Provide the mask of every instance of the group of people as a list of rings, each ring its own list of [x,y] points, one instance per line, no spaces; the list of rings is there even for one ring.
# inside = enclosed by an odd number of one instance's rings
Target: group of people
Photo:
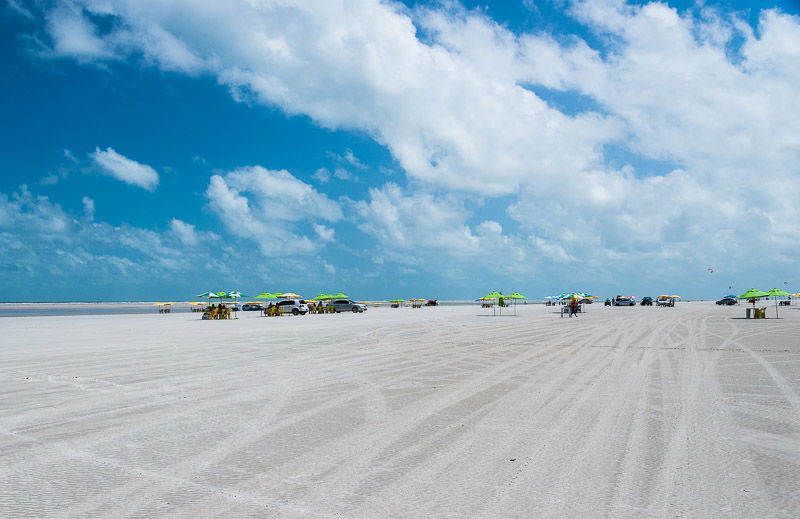
[[[227,307],[223,304],[217,305],[210,304],[206,309],[203,314],[202,319],[206,320],[227,319],[231,319],[231,309]]]

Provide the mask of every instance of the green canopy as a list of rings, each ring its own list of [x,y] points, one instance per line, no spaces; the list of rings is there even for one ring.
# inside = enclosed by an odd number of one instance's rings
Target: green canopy
[[[217,298],[221,299],[226,298],[230,298],[234,297],[227,292],[223,291],[218,291],[214,292],[210,291],[205,293],[197,295],[196,297],[213,298]]]
[[[780,317],[779,316],[778,307],[778,297],[788,296],[792,295],[782,290],[774,288],[766,293],[768,297],[775,297],[776,318]]]
[[[393,299],[389,301],[395,303],[403,302],[406,300],[402,299]]]
[[[504,297],[501,292],[493,291],[482,298],[484,299],[499,299],[500,297]]]
[[[775,288],[774,288],[767,292],[766,291],[766,296],[769,297],[775,297],[790,296],[791,294],[782,290]]]
[[[527,297],[522,295],[517,292],[514,292],[507,296],[506,295],[507,298],[512,299],[528,299]]]
[[[329,300],[334,298],[334,296],[329,294],[320,294],[315,297],[311,300],[320,301]]]
[[[340,292],[336,294],[330,297],[333,299],[349,299],[349,297],[341,292]]]
[[[254,297],[257,299],[277,299],[278,297],[276,293],[264,292]]]
[[[768,293],[752,288],[744,293],[738,296],[738,299],[750,299],[755,298],[768,297]]]

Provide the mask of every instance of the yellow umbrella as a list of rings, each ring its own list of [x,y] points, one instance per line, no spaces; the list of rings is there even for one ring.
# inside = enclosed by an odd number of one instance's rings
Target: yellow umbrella
[[[298,294],[294,293],[286,293],[282,294],[279,294],[278,297],[281,298],[300,298],[302,297]]]

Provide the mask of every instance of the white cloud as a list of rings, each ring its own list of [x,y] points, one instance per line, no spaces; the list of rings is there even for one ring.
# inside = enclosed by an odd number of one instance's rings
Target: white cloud
[[[221,278],[231,283],[237,279],[238,271],[229,267],[239,264],[247,254],[231,257],[219,249],[196,246],[215,242],[219,238],[211,232],[197,230],[190,224],[174,220],[170,231],[159,232],[127,225],[117,226],[84,217],[91,215],[94,200],[85,196],[81,199],[84,209],[82,217],[73,217],[46,197],[33,195],[25,185],[10,194],[0,193],[0,248],[8,252],[0,258],[0,269],[3,292],[21,300],[82,300],[94,298],[103,299],[134,296],[146,300],[155,297],[175,297],[175,286],[205,285],[209,280],[216,285]],[[188,235],[197,238],[197,245],[183,243]]]
[[[59,205],[51,202],[48,197],[40,196],[34,197],[24,184],[18,192],[14,193],[10,196],[0,192],[0,229],[17,232],[22,236],[29,235],[56,235],[68,232],[74,222],[64,213]]]
[[[82,197],[82,202],[84,209],[84,213],[89,220],[93,220],[95,211],[95,204],[93,199],[87,196]]]
[[[82,9],[70,3],[65,3],[48,14],[48,30],[53,41],[52,53],[57,56],[69,56],[84,60],[90,60],[105,59],[113,57],[113,53],[105,40],[98,34],[94,25],[84,15]]]
[[[464,222],[471,216],[462,198],[453,195],[441,196],[420,192],[406,193],[397,184],[389,183],[380,188],[369,189],[369,200],[353,202],[353,211],[357,219],[358,228],[378,241],[381,253],[405,264],[418,264],[427,270],[440,270],[445,268],[440,258],[449,257],[461,263],[468,263],[477,259],[504,258],[507,262],[487,261],[485,265],[490,270],[516,270],[524,264],[525,252],[516,239],[502,233],[502,226],[496,221],[484,221],[472,228]],[[447,268],[462,266],[448,263]]]
[[[338,204],[284,170],[274,171],[256,166],[237,169],[223,176],[217,175],[212,176],[207,192],[211,206],[231,232],[241,237],[253,240],[259,244],[264,255],[277,256],[294,253],[306,255],[315,253],[323,242],[332,241],[333,230],[314,222],[322,221],[335,222],[342,218],[342,212]],[[300,232],[300,224],[311,221],[317,241]]]
[[[384,247],[405,254],[417,244],[457,257],[483,243],[508,244],[563,261],[573,257],[620,261],[704,261],[710,257],[744,258],[734,251],[744,243],[787,254],[800,236],[797,206],[800,121],[800,19],[772,10],[761,12],[757,31],[735,16],[703,9],[700,17],[657,3],[630,5],[618,0],[590,0],[571,3],[569,13],[606,43],[597,49],[579,38],[542,33],[515,34],[477,12],[468,12],[450,1],[434,8],[409,10],[398,3],[365,0],[245,1],[215,2],[137,0],[74,1],[50,11],[48,28],[55,53],[80,59],[143,56],[146,62],[167,70],[212,74],[238,98],[275,106],[290,114],[305,114],[324,127],[366,132],[389,149],[417,191],[390,185],[371,191],[369,199],[354,204],[365,221],[361,227]],[[312,252],[321,236],[301,226],[309,221],[341,219],[339,206],[285,172],[247,169],[214,178],[208,190],[213,205],[233,232],[258,241],[266,252],[283,247]],[[520,229],[516,238],[498,222],[469,226],[464,196],[513,196],[507,212]],[[589,101],[590,110],[561,111],[544,90]],[[81,10],[114,16],[116,29],[102,36]],[[360,161],[349,151],[338,166],[359,168]],[[322,184],[337,174],[322,168],[313,175]],[[649,161],[666,163],[667,172],[650,169]],[[419,40],[415,24],[424,28],[426,41]]]
[[[150,191],[154,191],[160,181],[157,172],[151,167],[145,164],[141,164],[118,153],[110,147],[105,150],[100,150],[98,147],[90,156],[100,168],[103,173],[129,184],[138,186]]]
[[[336,178],[340,180],[349,181],[356,181],[357,179],[352,173],[347,170],[343,168],[336,168],[333,173]]]
[[[324,242],[330,242],[334,240],[335,230],[320,224],[314,224],[313,228],[320,240]]]
[[[182,221],[174,218],[170,222],[170,229],[184,245],[191,247],[195,246],[201,241],[194,225]]]
[[[331,175],[330,171],[326,168],[318,168],[312,176],[321,183],[326,183],[330,181]]]

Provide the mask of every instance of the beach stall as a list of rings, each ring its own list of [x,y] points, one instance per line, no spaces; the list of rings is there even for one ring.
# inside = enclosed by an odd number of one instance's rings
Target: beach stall
[[[766,318],[766,307],[756,309],[755,304],[760,298],[768,296],[767,292],[762,291],[752,288],[737,297],[739,299],[744,299],[753,304],[752,308],[746,308],[746,318],[753,318],[757,319],[762,318]]]

